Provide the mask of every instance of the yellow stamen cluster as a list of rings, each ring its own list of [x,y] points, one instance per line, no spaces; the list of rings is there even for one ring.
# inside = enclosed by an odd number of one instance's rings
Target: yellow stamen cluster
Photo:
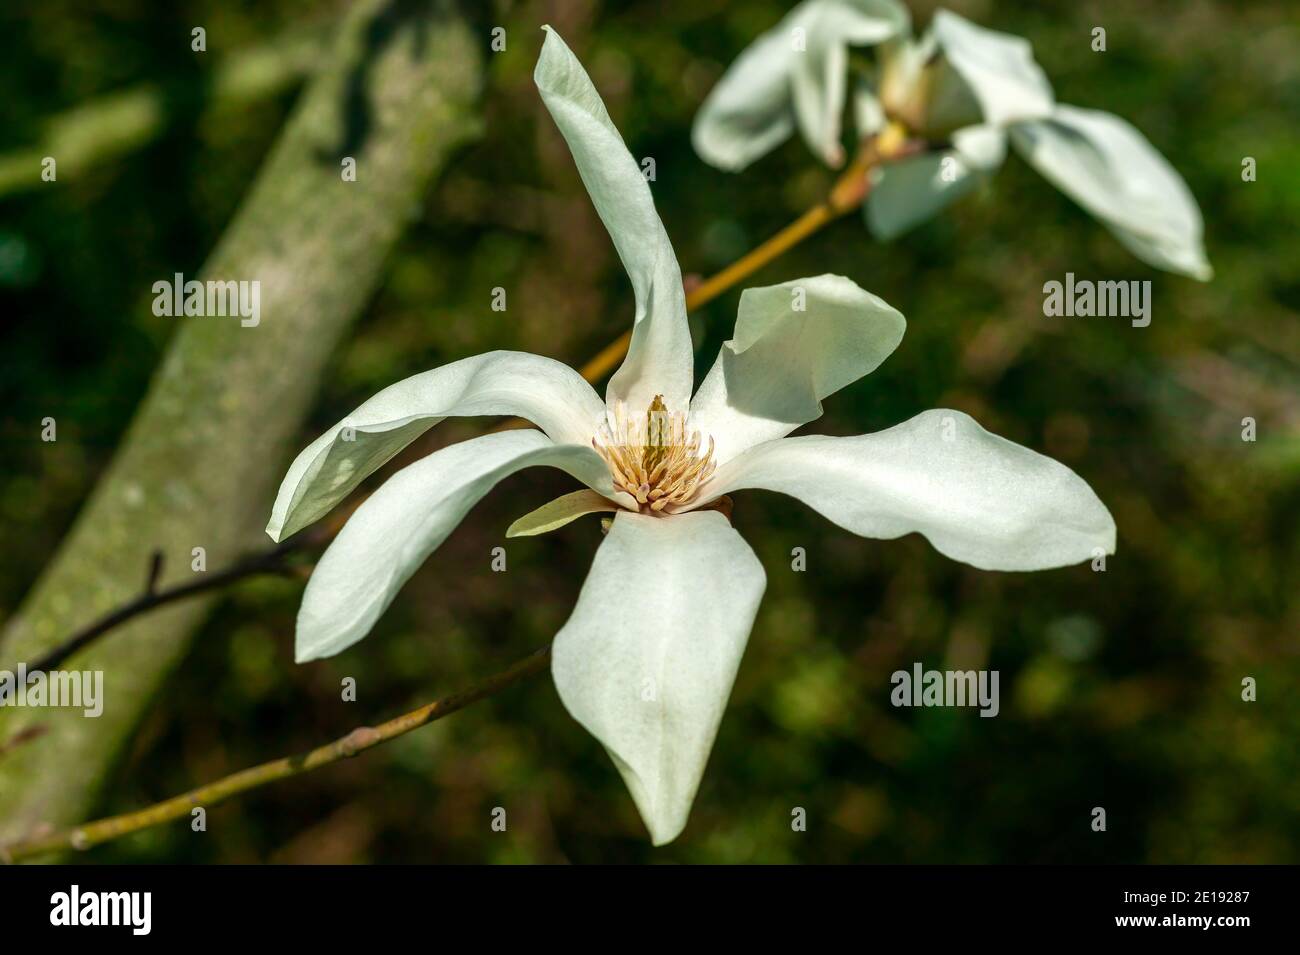
[[[660,396],[656,396],[644,416],[627,417],[624,403],[618,401],[592,440],[592,445],[608,465],[616,488],[626,492],[636,499],[643,512],[661,512],[668,506],[688,503],[715,469],[713,438],[709,439],[707,450],[701,451],[702,440],[698,431],[687,432],[686,415],[682,412],[669,412]]]

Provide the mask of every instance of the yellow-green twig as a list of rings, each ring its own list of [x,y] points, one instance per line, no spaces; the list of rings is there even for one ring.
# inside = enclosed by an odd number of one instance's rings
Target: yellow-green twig
[[[551,649],[548,644],[508,668],[465,691],[435,701],[374,727],[360,727],[334,741],[301,754],[281,758],[246,769],[137,811],[107,818],[50,834],[36,836],[0,848],[0,860],[12,862],[67,849],[83,849],[189,815],[193,809],[210,807],[256,787],[311,771],[349,757],[435,721],[544,671],[550,659]]]

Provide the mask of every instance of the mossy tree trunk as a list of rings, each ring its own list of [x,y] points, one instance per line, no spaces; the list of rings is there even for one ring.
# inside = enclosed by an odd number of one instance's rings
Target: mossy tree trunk
[[[199,278],[260,281],[260,324],[245,328],[238,318],[177,317],[177,331],[120,448],[59,550],[0,640],[0,670],[40,655],[82,625],[140,592],[153,550],[164,552],[162,585],[192,580],[191,550],[203,546],[209,568],[221,567],[258,542],[277,486],[331,353],[370,298],[392,248],[451,151],[476,132],[482,69],[480,41],[450,4],[365,1],[356,5],[340,27],[328,59],[305,90],[263,168]],[[136,620],[69,660],[66,669],[104,671],[104,712],[97,720],[72,709],[0,709],[0,742],[37,723],[47,731],[0,757],[0,845],[44,827],[73,824],[90,812],[109,771],[208,609],[207,599],[178,604]],[[355,182],[341,176],[344,156],[356,159]]]

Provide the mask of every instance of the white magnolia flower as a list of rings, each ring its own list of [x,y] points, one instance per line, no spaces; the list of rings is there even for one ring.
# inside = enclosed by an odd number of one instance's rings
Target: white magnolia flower
[[[774,490],[800,499],[840,526],[866,537],[892,539],[916,531],[947,556],[987,569],[1030,570],[1062,566],[1114,551],[1115,525],[1087,483],[1062,464],[989,433],[958,411],[930,411],[881,433],[849,438],[785,435],[820,416],[822,399],[876,368],[900,342],[906,323],[897,311],[845,278],[829,275],[743,292],[736,328],[694,396],[692,351],[679,266],[644,179],[583,68],[557,35],[549,31],[534,76],[543,98],[570,147],[579,172],[633,282],[637,309],[629,353],[601,399],[575,371],[546,357],[501,351],[468,358],[399,382],[372,397],[298,455],[282,483],[267,530],[276,541],[320,518],[398,451],[447,416],[498,414],[525,417],[540,429],[488,434],[435,452],[393,475],[357,509],[318,563],[305,592],[297,623],[296,654],[299,662],[336,654],[366,636],[402,585],[494,484],[525,467],[544,465],[564,470],[586,486],[523,517],[507,531],[512,536],[543,533],[594,511],[616,514],[595,558],[573,614],[554,640],[552,674],[567,710],[604,745],[624,778],[656,845],[673,840],[685,824],[764,590],[765,570],[719,506],[724,496],[748,487]]]
[[[1157,267],[1207,280],[1212,274],[1203,249],[1203,224],[1199,208],[1182,178],[1134,126],[1109,113],[1056,103],[1051,86],[1025,39],[981,28],[954,13],[939,9],[921,40],[911,38],[909,14],[896,0],[807,0],[742,53],[705,101],[694,123],[693,142],[702,159],[722,169],[738,171],[786,139],[797,126],[816,156],[834,167],[843,161],[840,126],[849,79],[848,46],[878,46],[878,68],[871,77],[854,77],[853,110],[859,139],[886,131],[920,138],[933,147],[927,152],[888,163],[873,172],[873,188],[866,206],[867,221],[877,238],[890,239],[926,220],[997,170],[1010,142],[1032,166],[1109,228],[1130,253]]]

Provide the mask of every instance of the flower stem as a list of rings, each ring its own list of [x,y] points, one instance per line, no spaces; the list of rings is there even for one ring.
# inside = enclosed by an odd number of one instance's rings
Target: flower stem
[[[103,819],[51,834],[38,836],[0,847],[0,861],[13,862],[71,848],[83,849],[189,815],[194,808],[208,808],[234,796],[266,784],[305,773],[344,759],[440,719],[477,701],[544,672],[550,662],[551,648],[549,644],[530,654],[507,669],[462,692],[442,698],[374,727],[359,727],[341,738],[301,754],[284,757],[246,769],[137,811]]]

